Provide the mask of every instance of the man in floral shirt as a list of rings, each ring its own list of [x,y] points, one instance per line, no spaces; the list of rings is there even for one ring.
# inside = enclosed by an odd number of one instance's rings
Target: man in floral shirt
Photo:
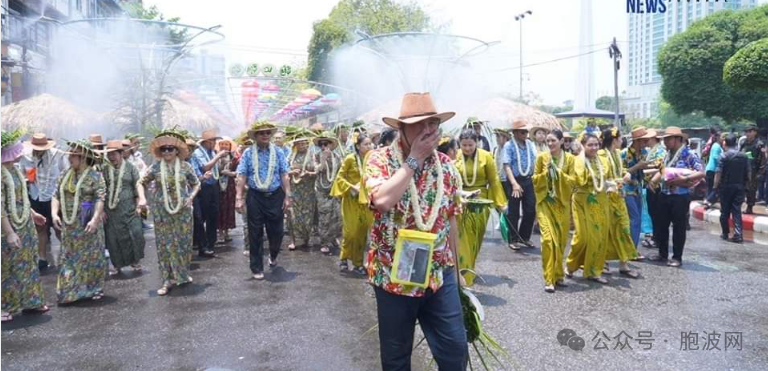
[[[670,180],[663,180],[657,206],[659,222],[655,237],[659,250],[659,255],[650,258],[658,262],[663,262],[672,267],[680,267],[682,263],[682,258],[686,237],[690,196],[690,190],[705,176],[702,164],[697,154],[685,144],[687,137],[678,127],[669,127],[665,130],[664,143],[668,151],[663,163],[664,172],[673,168],[690,170],[687,174],[682,175]],[[671,223],[673,228],[673,254],[672,259],[668,261],[669,227]],[[664,179],[665,175],[659,175]]]
[[[437,113],[429,93],[409,93],[404,96],[399,118],[383,118],[386,124],[400,131],[399,139],[391,145],[372,152],[366,160],[364,182],[374,213],[367,264],[370,283],[374,286],[377,302],[381,359],[383,370],[409,370],[415,324],[418,320],[440,370],[464,370],[467,362],[467,342],[458,290],[458,276],[455,266],[457,239],[456,214],[461,210],[457,200],[460,178],[449,157],[436,151],[440,136],[439,125],[454,116],[453,112]],[[392,266],[399,231],[405,229],[433,233],[436,237],[427,289],[391,282]]]

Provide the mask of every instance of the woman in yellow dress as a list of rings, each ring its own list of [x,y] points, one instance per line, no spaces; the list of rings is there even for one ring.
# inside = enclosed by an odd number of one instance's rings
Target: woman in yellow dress
[[[478,148],[478,136],[471,128],[462,132],[459,138],[459,142],[461,149],[457,155],[456,168],[462,176],[463,190],[467,192],[477,192],[476,196],[480,198],[490,200],[498,210],[503,210],[507,204],[506,198],[493,157],[490,152]],[[480,205],[474,206],[468,205],[458,219],[459,229],[459,267],[468,286],[472,286],[476,275],[474,271],[476,261],[484,236],[490,212],[490,208]]]
[[[600,141],[596,135],[584,132],[582,141],[583,149],[583,155],[576,159],[574,167],[575,179],[575,192],[573,196],[572,206],[574,215],[575,233],[571,243],[571,249],[567,258],[565,275],[570,278],[575,271],[583,267],[583,277],[605,285],[608,281],[601,277],[603,270],[609,238],[609,203],[606,191],[606,182],[609,170],[605,159],[598,156]]]
[[[629,217],[621,187],[627,173],[624,168],[620,153],[621,141],[620,133],[617,128],[603,130],[602,148],[599,152],[599,156],[609,164],[608,188],[609,210],[609,216],[611,220],[609,227],[609,239],[610,243],[607,247],[606,261],[618,260],[620,263],[619,274],[632,278],[638,278],[638,274],[629,267],[628,262],[639,257],[631,236]],[[609,273],[606,262],[605,273]]]
[[[545,139],[548,146],[549,152],[542,152],[537,156],[534,173],[532,179],[536,196],[536,211],[541,233],[541,252],[543,273],[545,284],[545,292],[555,293],[555,286],[565,287],[563,265],[564,253],[568,240],[571,221],[571,199],[575,182],[575,157],[564,150],[563,132],[557,129],[549,132]]]
[[[343,230],[340,257],[340,271],[349,270],[348,260],[352,262],[353,271],[364,276],[366,272],[363,266],[363,260],[369,229],[373,221],[372,213],[365,201],[361,202],[360,191],[361,175],[365,157],[373,147],[371,139],[365,134],[353,133],[354,152],[346,156],[333,184],[330,195],[342,198],[342,204],[341,211],[343,223]]]

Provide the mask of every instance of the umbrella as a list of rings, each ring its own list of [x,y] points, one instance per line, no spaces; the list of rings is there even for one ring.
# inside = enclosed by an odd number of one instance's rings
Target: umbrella
[[[490,127],[497,128],[511,129],[513,122],[517,120],[525,121],[528,125],[529,129],[536,128],[544,128],[549,130],[556,129],[564,129],[560,122],[555,116],[527,105],[503,98],[493,98],[482,103],[472,112],[467,116],[475,116],[484,121],[489,121]]]

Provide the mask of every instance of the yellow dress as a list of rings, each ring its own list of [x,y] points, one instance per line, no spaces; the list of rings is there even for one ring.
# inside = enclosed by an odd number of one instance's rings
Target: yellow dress
[[[598,192],[594,189],[592,177],[585,163],[585,158],[581,157],[576,159],[574,167],[575,179],[575,192],[573,196],[572,207],[574,215],[575,232],[571,244],[571,248],[566,263],[567,268],[569,272],[576,272],[581,266],[584,270],[583,274],[584,278],[600,277],[602,273],[609,241],[608,233],[609,227],[609,203],[607,194],[604,189]],[[602,167],[604,180],[608,180],[609,170],[605,157],[596,156],[590,163],[598,183],[600,179],[598,161]]]
[[[565,248],[568,241],[571,219],[571,200],[575,183],[575,157],[569,153],[563,152],[563,159],[554,159],[558,169],[556,179],[550,172],[552,157],[550,153],[546,152],[539,155],[536,160],[534,173],[532,177],[536,199],[536,211],[541,233],[541,252],[543,273],[545,285],[553,285],[564,278],[563,262]]]
[[[361,184],[361,167],[362,162],[358,162],[358,157],[355,153],[346,156],[333,184],[330,194],[333,197],[342,197],[341,209],[343,224],[340,260],[345,262],[348,258],[355,267],[362,267],[364,254],[369,230],[373,222],[372,212],[365,201],[365,197],[354,191],[353,186]]]
[[[613,261],[618,260],[623,263],[628,261],[637,257],[638,253],[631,237],[630,224],[627,207],[621,191],[616,192],[609,192],[608,196],[609,200],[609,215],[611,222],[609,229],[609,240],[610,242],[606,256],[606,261]],[[620,155],[617,150],[613,152],[613,156],[606,150],[600,150],[599,155],[604,158],[609,165],[609,179],[617,179],[619,182],[626,172],[623,166]]]
[[[491,200],[496,208],[502,208],[506,206],[507,202],[494,159],[490,152],[478,148],[475,153],[478,162],[476,175],[473,179],[474,159],[464,157],[460,150],[455,163],[458,171],[462,176],[463,190],[468,191],[481,190],[477,197]],[[467,206],[457,220],[459,228],[459,270],[469,269],[474,271],[476,259],[479,253],[490,214],[490,208],[483,206]],[[475,274],[468,271],[462,273],[468,286],[474,284]],[[473,184],[468,183],[473,180]]]

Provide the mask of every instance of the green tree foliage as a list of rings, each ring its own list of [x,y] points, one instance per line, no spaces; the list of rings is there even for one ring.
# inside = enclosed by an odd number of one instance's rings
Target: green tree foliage
[[[703,111],[694,111],[690,113],[681,115],[675,112],[669,103],[662,101],[659,105],[659,112],[658,119],[663,127],[674,126],[685,128],[708,127],[715,125],[717,125],[724,128],[728,126],[720,117],[708,117]]]
[[[142,2],[122,3],[123,8],[131,18],[155,21],[163,21],[171,23],[177,23],[180,21],[180,17],[176,17],[166,18],[155,5],[148,8],[144,6]],[[164,29],[167,28],[166,32],[168,32],[168,44],[179,45],[185,42],[187,37],[187,29],[182,29],[178,30],[172,27],[160,26]]]
[[[313,23],[313,34],[308,47],[308,59],[307,74],[310,80],[326,82],[328,77],[327,68],[327,61],[330,54],[334,49],[355,39],[354,31],[358,30],[370,35],[396,32],[419,31],[427,31],[430,27],[430,19],[422,9],[415,3],[400,3],[393,0],[341,0],[334,8],[326,19]]]
[[[723,80],[733,88],[761,89],[768,89],[768,37],[760,40],[753,42],[741,49],[725,63]]]
[[[609,111],[615,111],[615,101],[614,97],[608,96],[602,96],[597,99],[595,103],[595,107],[598,109]]]
[[[742,48],[751,42],[768,37],[768,5],[746,11],[723,11],[715,13],[695,23],[684,32],[672,37],[660,51],[658,59],[659,71],[663,78],[661,91],[663,99],[670,103],[676,113],[683,114],[701,111],[708,116],[718,116],[729,122],[745,119],[754,120],[768,116],[768,91],[733,87],[723,81],[723,69],[726,62]]]

